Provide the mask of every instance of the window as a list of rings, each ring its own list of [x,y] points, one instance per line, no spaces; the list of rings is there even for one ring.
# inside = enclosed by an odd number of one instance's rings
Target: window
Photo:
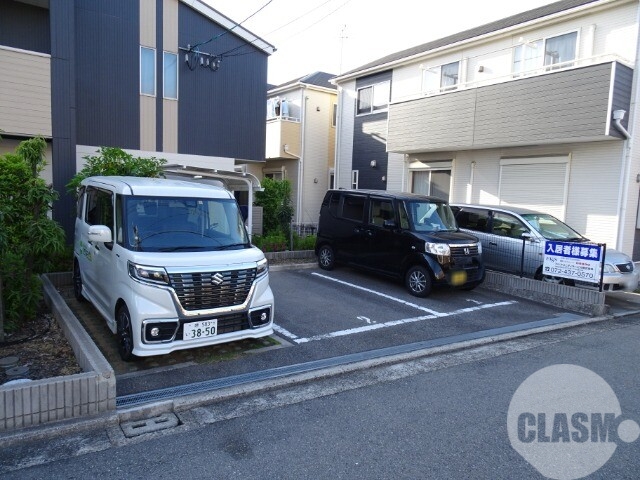
[[[561,68],[571,66],[576,57],[577,31],[545,39],[541,39],[514,46],[513,69],[513,73],[520,75],[544,66],[554,68]],[[560,64],[557,67],[552,66]]]
[[[178,99],[178,83],[177,54],[167,52],[163,52],[163,97],[170,99]]]
[[[264,178],[269,178],[273,180],[280,181],[286,179],[286,171],[283,166],[279,168],[267,168],[263,169]]]
[[[359,221],[363,220],[364,213],[365,197],[363,196],[345,195],[343,200],[342,217],[346,219]]]
[[[155,59],[155,49],[144,47],[140,47],[140,94],[147,95],[156,96],[156,82]]]
[[[332,121],[331,125],[332,127],[336,127],[337,123],[337,104],[334,103],[333,105],[332,116]]]
[[[392,201],[379,199],[372,198],[370,202],[370,214],[369,223],[374,226],[383,227],[386,220],[395,220],[395,218]]]
[[[352,171],[352,175],[351,188],[354,189],[358,189],[359,171],[360,170],[354,170]]]
[[[434,93],[442,91],[453,90],[457,89],[459,81],[459,61],[427,69],[423,71],[423,90],[427,93]]]
[[[451,170],[447,169],[448,170],[437,170],[415,171],[412,172],[412,192],[424,195],[428,195],[437,197],[447,201],[449,200],[451,177]]]
[[[86,223],[89,225],[104,225],[113,230],[113,205],[112,194],[106,191],[93,188],[88,188],[86,192],[87,197],[86,218]]]
[[[455,214],[458,227],[486,233],[489,222],[489,214],[488,210],[462,208],[462,209]]]
[[[362,88],[358,90],[357,107],[357,115],[374,113],[388,108],[390,93],[390,81],[386,81],[374,85]]]
[[[497,212],[493,214],[492,228],[491,233],[495,235],[504,236],[518,239],[522,238],[522,233],[528,232],[528,230],[520,220],[511,215],[503,213]]]

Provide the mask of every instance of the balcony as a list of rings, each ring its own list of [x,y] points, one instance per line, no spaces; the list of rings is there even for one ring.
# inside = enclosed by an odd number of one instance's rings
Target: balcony
[[[389,108],[387,151],[402,153],[474,149],[618,139],[623,137],[610,123],[611,111],[617,109],[629,110],[633,70],[617,60],[602,61],[584,66],[577,61],[568,66],[556,65],[541,72],[531,72],[515,78],[513,74],[501,78],[492,78],[490,85],[477,82],[459,85],[457,90],[426,96],[415,96],[411,99],[392,103]]]
[[[0,129],[3,135],[13,135],[23,137],[29,137],[39,135],[49,139],[52,135],[51,104],[51,62],[50,55],[8,47],[0,46]]]
[[[300,141],[301,129],[301,124],[298,118],[286,117],[279,117],[268,118],[266,126],[266,143],[265,156],[267,160],[278,159],[290,159],[299,158],[301,151]]]

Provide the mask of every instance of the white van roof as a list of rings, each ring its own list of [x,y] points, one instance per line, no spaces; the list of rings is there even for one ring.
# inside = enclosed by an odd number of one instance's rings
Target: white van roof
[[[120,194],[127,195],[156,196],[194,197],[215,198],[234,198],[230,192],[222,187],[183,180],[179,180],[159,178],[119,176],[93,176],[83,180],[81,184],[85,186],[92,186],[106,188]]]

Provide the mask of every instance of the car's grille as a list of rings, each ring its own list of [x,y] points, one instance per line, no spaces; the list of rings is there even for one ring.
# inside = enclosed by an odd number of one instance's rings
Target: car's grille
[[[459,256],[478,255],[478,248],[477,244],[472,245],[462,246],[450,245],[451,255],[454,256]]]
[[[634,270],[634,266],[632,262],[628,262],[623,264],[618,264],[616,265],[620,272],[626,273],[631,272]]]
[[[239,305],[246,300],[256,275],[256,268],[250,269],[213,272],[189,273],[173,273],[169,275],[171,285],[175,290],[181,305],[186,311],[192,311]]]
[[[232,314],[216,317],[211,317],[217,319],[217,335],[220,335],[233,332],[245,330],[250,328],[249,318],[247,312],[242,312],[240,313]],[[183,340],[184,323],[188,323],[188,320],[182,320],[176,336],[176,340]],[[201,321],[206,319],[199,318],[193,321]]]

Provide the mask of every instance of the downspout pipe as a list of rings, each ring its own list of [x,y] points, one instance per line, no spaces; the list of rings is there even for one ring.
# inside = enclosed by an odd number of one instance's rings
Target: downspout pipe
[[[618,131],[621,132],[626,139],[628,140],[632,139],[630,134],[621,123],[627,111],[623,110],[613,110],[613,116],[614,124]]]
[[[630,164],[631,136],[630,134],[621,123],[626,113],[626,110],[614,110],[612,116],[616,129],[622,133],[625,138],[625,146],[623,150],[623,163],[621,172],[623,185],[620,204],[618,222],[618,232],[616,246],[617,249],[623,251],[624,229],[625,223],[627,198],[629,186]]]

